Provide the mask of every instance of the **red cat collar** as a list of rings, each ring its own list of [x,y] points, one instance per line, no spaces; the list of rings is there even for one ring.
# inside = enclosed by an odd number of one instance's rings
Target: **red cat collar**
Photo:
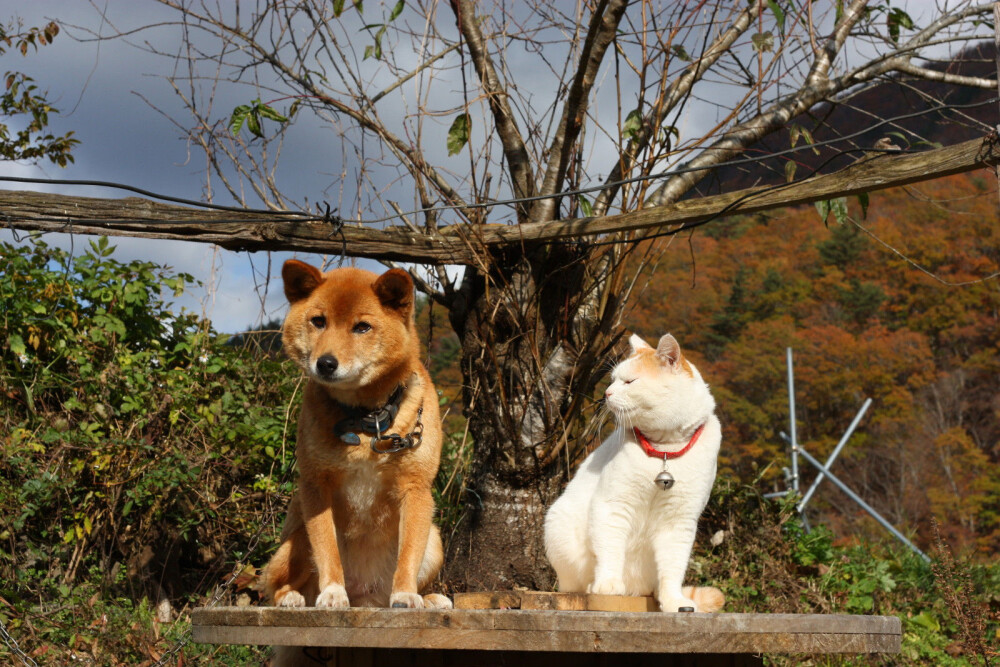
[[[674,452],[662,451],[655,449],[647,438],[640,432],[638,428],[633,429],[640,445],[647,456],[664,460],[678,458],[688,451],[693,446],[700,436],[706,423],[704,423],[698,427],[685,447],[680,450]]]

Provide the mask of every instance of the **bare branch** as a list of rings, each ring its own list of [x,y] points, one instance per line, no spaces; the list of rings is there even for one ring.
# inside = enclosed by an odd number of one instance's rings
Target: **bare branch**
[[[614,39],[619,24],[628,4],[627,0],[601,0],[594,11],[580,58],[580,65],[574,78],[565,102],[561,119],[549,150],[549,163],[540,188],[540,194],[555,194],[563,185],[569,160],[585,117],[590,93],[607,49]],[[529,215],[532,223],[552,219],[558,201],[552,197],[536,201]]]
[[[459,24],[459,29],[465,41],[484,92],[487,97],[511,176],[515,197],[531,197],[534,193],[533,175],[529,157],[521,134],[514,119],[514,115],[507,99],[508,92],[501,83],[487,51],[486,43],[479,26],[474,9],[474,3],[469,0],[452,0],[451,5]],[[526,212],[522,208],[518,219],[526,218]]]
[[[907,60],[893,62],[892,70],[911,75],[924,80],[937,81],[952,84],[992,90],[997,90],[997,80],[979,77],[962,76],[916,66]]]
[[[684,70],[679,77],[674,80],[645,116],[641,127],[630,140],[605,181],[607,188],[598,195],[593,206],[594,214],[598,216],[604,215],[620,188],[616,183],[622,179],[624,174],[623,165],[631,167],[637,155],[648,146],[650,140],[660,128],[665,117],[689,94],[694,86],[720,57],[727,53],[737,39],[750,28],[755,8],[751,6],[744,9],[734,20],[728,29],[721,34],[704,52],[701,56]]]

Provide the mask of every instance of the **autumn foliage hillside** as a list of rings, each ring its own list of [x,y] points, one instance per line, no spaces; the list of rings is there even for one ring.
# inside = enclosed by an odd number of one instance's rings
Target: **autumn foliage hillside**
[[[872,194],[866,211],[853,199],[846,219],[821,221],[817,208],[811,206],[714,221],[687,236],[661,242],[662,258],[628,316],[627,325],[651,339],[669,330],[699,363],[717,398],[725,425],[722,471],[746,480],[761,475],[767,488],[785,488],[781,473],[789,458],[779,432],[788,430],[785,348],[794,349],[799,441],[821,461],[829,454],[867,396],[875,402],[832,470],[896,525],[914,534],[922,548],[931,542],[931,518],[936,516],[947,542],[992,557],[1000,553],[1000,401],[997,395],[1000,343],[1000,233],[995,177],[978,173]],[[880,528],[827,482],[812,505],[813,517],[834,527],[837,535],[862,537]],[[811,483],[815,471],[806,468],[803,484]]]

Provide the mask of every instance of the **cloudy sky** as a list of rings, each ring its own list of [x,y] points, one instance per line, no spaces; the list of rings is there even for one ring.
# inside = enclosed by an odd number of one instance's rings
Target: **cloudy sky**
[[[185,139],[192,120],[166,78],[186,66],[181,54],[184,37],[174,11],[149,0],[41,0],[18,2],[0,0],[0,22],[22,21],[27,28],[55,20],[63,27],[54,43],[24,57],[10,50],[3,58],[4,71],[21,71],[33,77],[60,113],[52,118],[51,131],[58,134],[72,129],[81,143],[74,149],[75,163],[64,170],[46,163],[23,165],[0,161],[0,176],[101,180],[121,183],[192,200],[206,199],[205,156]],[[235,253],[200,244],[113,237],[118,260],[148,259],[194,275],[206,285],[178,301],[179,305],[210,317],[218,331],[233,332],[283,314],[284,306],[278,275],[287,253]],[[406,186],[390,155],[358,155],[345,150],[337,118],[301,114],[285,134],[280,174],[282,191],[297,203],[332,201],[346,217],[384,215],[347,189],[361,179],[365,159],[378,169],[366,171],[379,200],[396,187],[402,207],[416,208],[412,185]],[[445,153],[445,138],[450,121],[463,103],[458,55],[453,52],[440,62],[453,61],[440,76],[439,99],[379,103],[380,119],[409,140],[415,132],[436,153],[429,158],[460,186],[464,167]],[[557,84],[548,85],[537,52],[526,44],[509,50],[505,60],[533,113],[544,120],[544,111],[557,93]],[[694,112],[675,120],[682,138],[696,137],[716,126],[731,109],[727,101],[742,94],[731,85],[701,85]],[[608,65],[599,75],[599,91],[589,111],[612,128],[623,114],[615,90],[635,90],[626,67],[619,72]],[[224,122],[232,108],[259,96],[266,100],[274,96],[255,87],[259,82],[250,77],[245,86],[224,85],[212,90],[212,122]],[[91,187],[0,182],[0,188],[31,189],[83,196],[119,198],[131,193]],[[596,165],[592,178],[616,162],[612,137],[590,130],[587,160]],[[48,242],[79,251],[87,246],[88,236],[47,235]],[[361,17],[346,11],[340,25],[349,42],[361,33]],[[482,154],[495,149],[480,135],[487,123],[474,122],[471,145]],[[390,55],[405,72],[419,56],[404,45]],[[363,82],[376,92],[392,78],[381,81],[372,60],[358,70],[376,73]],[[545,62],[559,64],[562,35],[545,45]],[[689,33],[692,49],[703,43],[707,22]],[[365,21],[385,10],[386,3],[367,3]],[[917,18],[931,3],[902,2]],[[215,182],[213,192],[215,203],[232,204]],[[472,118],[489,116],[483,100],[478,98]],[[450,14],[438,23],[442,31],[455,30]],[[127,39],[101,40],[92,37],[127,33]],[[216,43],[203,41],[205,52],[218,52]],[[219,11],[231,12],[236,3],[221,2]],[[0,240],[15,238],[10,230],[0,230]],[[367,140],[373,154],[381,151],[375,141]],[[361,265],[378,270],[378,263],[364,261]],[[266,300],[261,289],[272,278]],[[422,113],[425,105],[442,113]],[[856,48],[844,57],[859,58]],[[494,185],[494,197],[506,195]],[[322,257],[303,257],[318,264]],[[822,26],[829,18],[815,18]]]
[[[41,26],[53,19],[64,27],[52,44],[22,57],[13,50],[2,57],[4,71],[21,71],[33,77],[60,113],[51,117],[50,131],[59,134],[72,129],[81,143],[72,151],[76,162],[63,169],[46,162],[30,165],[0,162],[0,176],[96,180],[118,182],[178,197],[204,201],[205,156],[189,147],[182,131],[167,116],[187,121],[186,113],[164,78],[176,65],[169,58],[152,55],[122,40],[94,41],[74,24],[104,35],[177,19],[155,3],[115,0],[98,5],[115,24],[104,23],[100,11],[88,3],[41,0],[34,2],[0,2],[0,21],[21,19],[26,27]],[[165,264],[196,277],[206,284],[175,303],[209,317],[219,331],[235,332],[285,312],[280,286],[280,265],[288,253],[274,253],[270,258],[271,287],[264,304],[262,288],[269,267],[267,253],[233,253],[204,244],[112,237],[120,262],[138,258]],[[285,148],[302,166],[301,177],[295,180],[292,195],[317,201],[332,181],[329,153],[334,150],[332,138],[323,143],[306,132],[292,133]],[[135,195],[123,191],[91,187],[0,182],[0,188],[37,190],[72,195],[115,198]],[[47,234],[46,242],[80,252],[92,237]],[[169,42],[180,37],[176,26],[168,26],[141,34],[132,41]],[[219,110],[249,101],[244,91],[234,91],[227,103],[223,91]],[[15,234],[3,228],[0,240],[11,241]],[[378,271],[378,265],[370,261],[361,265]],[[304,257],[319,264],[320,256]]]

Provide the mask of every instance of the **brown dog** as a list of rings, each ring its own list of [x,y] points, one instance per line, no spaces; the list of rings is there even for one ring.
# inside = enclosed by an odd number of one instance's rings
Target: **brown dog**
[[[290,504],[279,547],[263,573],[263,589],[273,605],[331,607],[374,606],[451,608],[450,599],[440,595],[421,596],[419,592],[435,577],[443,562],[441,538],[431,519],[434,507],[431,488],[439,466],[441,435],[437,393],[421,361],[415,325],[413,284],[407,272],[395,268],[380,276],[354,267],[324,272],[294,259],[283,265],[284,291],[291,305],[281,334],[286,353],[303,368],[308,378],[298,427],[297,448],[299,484]]]

